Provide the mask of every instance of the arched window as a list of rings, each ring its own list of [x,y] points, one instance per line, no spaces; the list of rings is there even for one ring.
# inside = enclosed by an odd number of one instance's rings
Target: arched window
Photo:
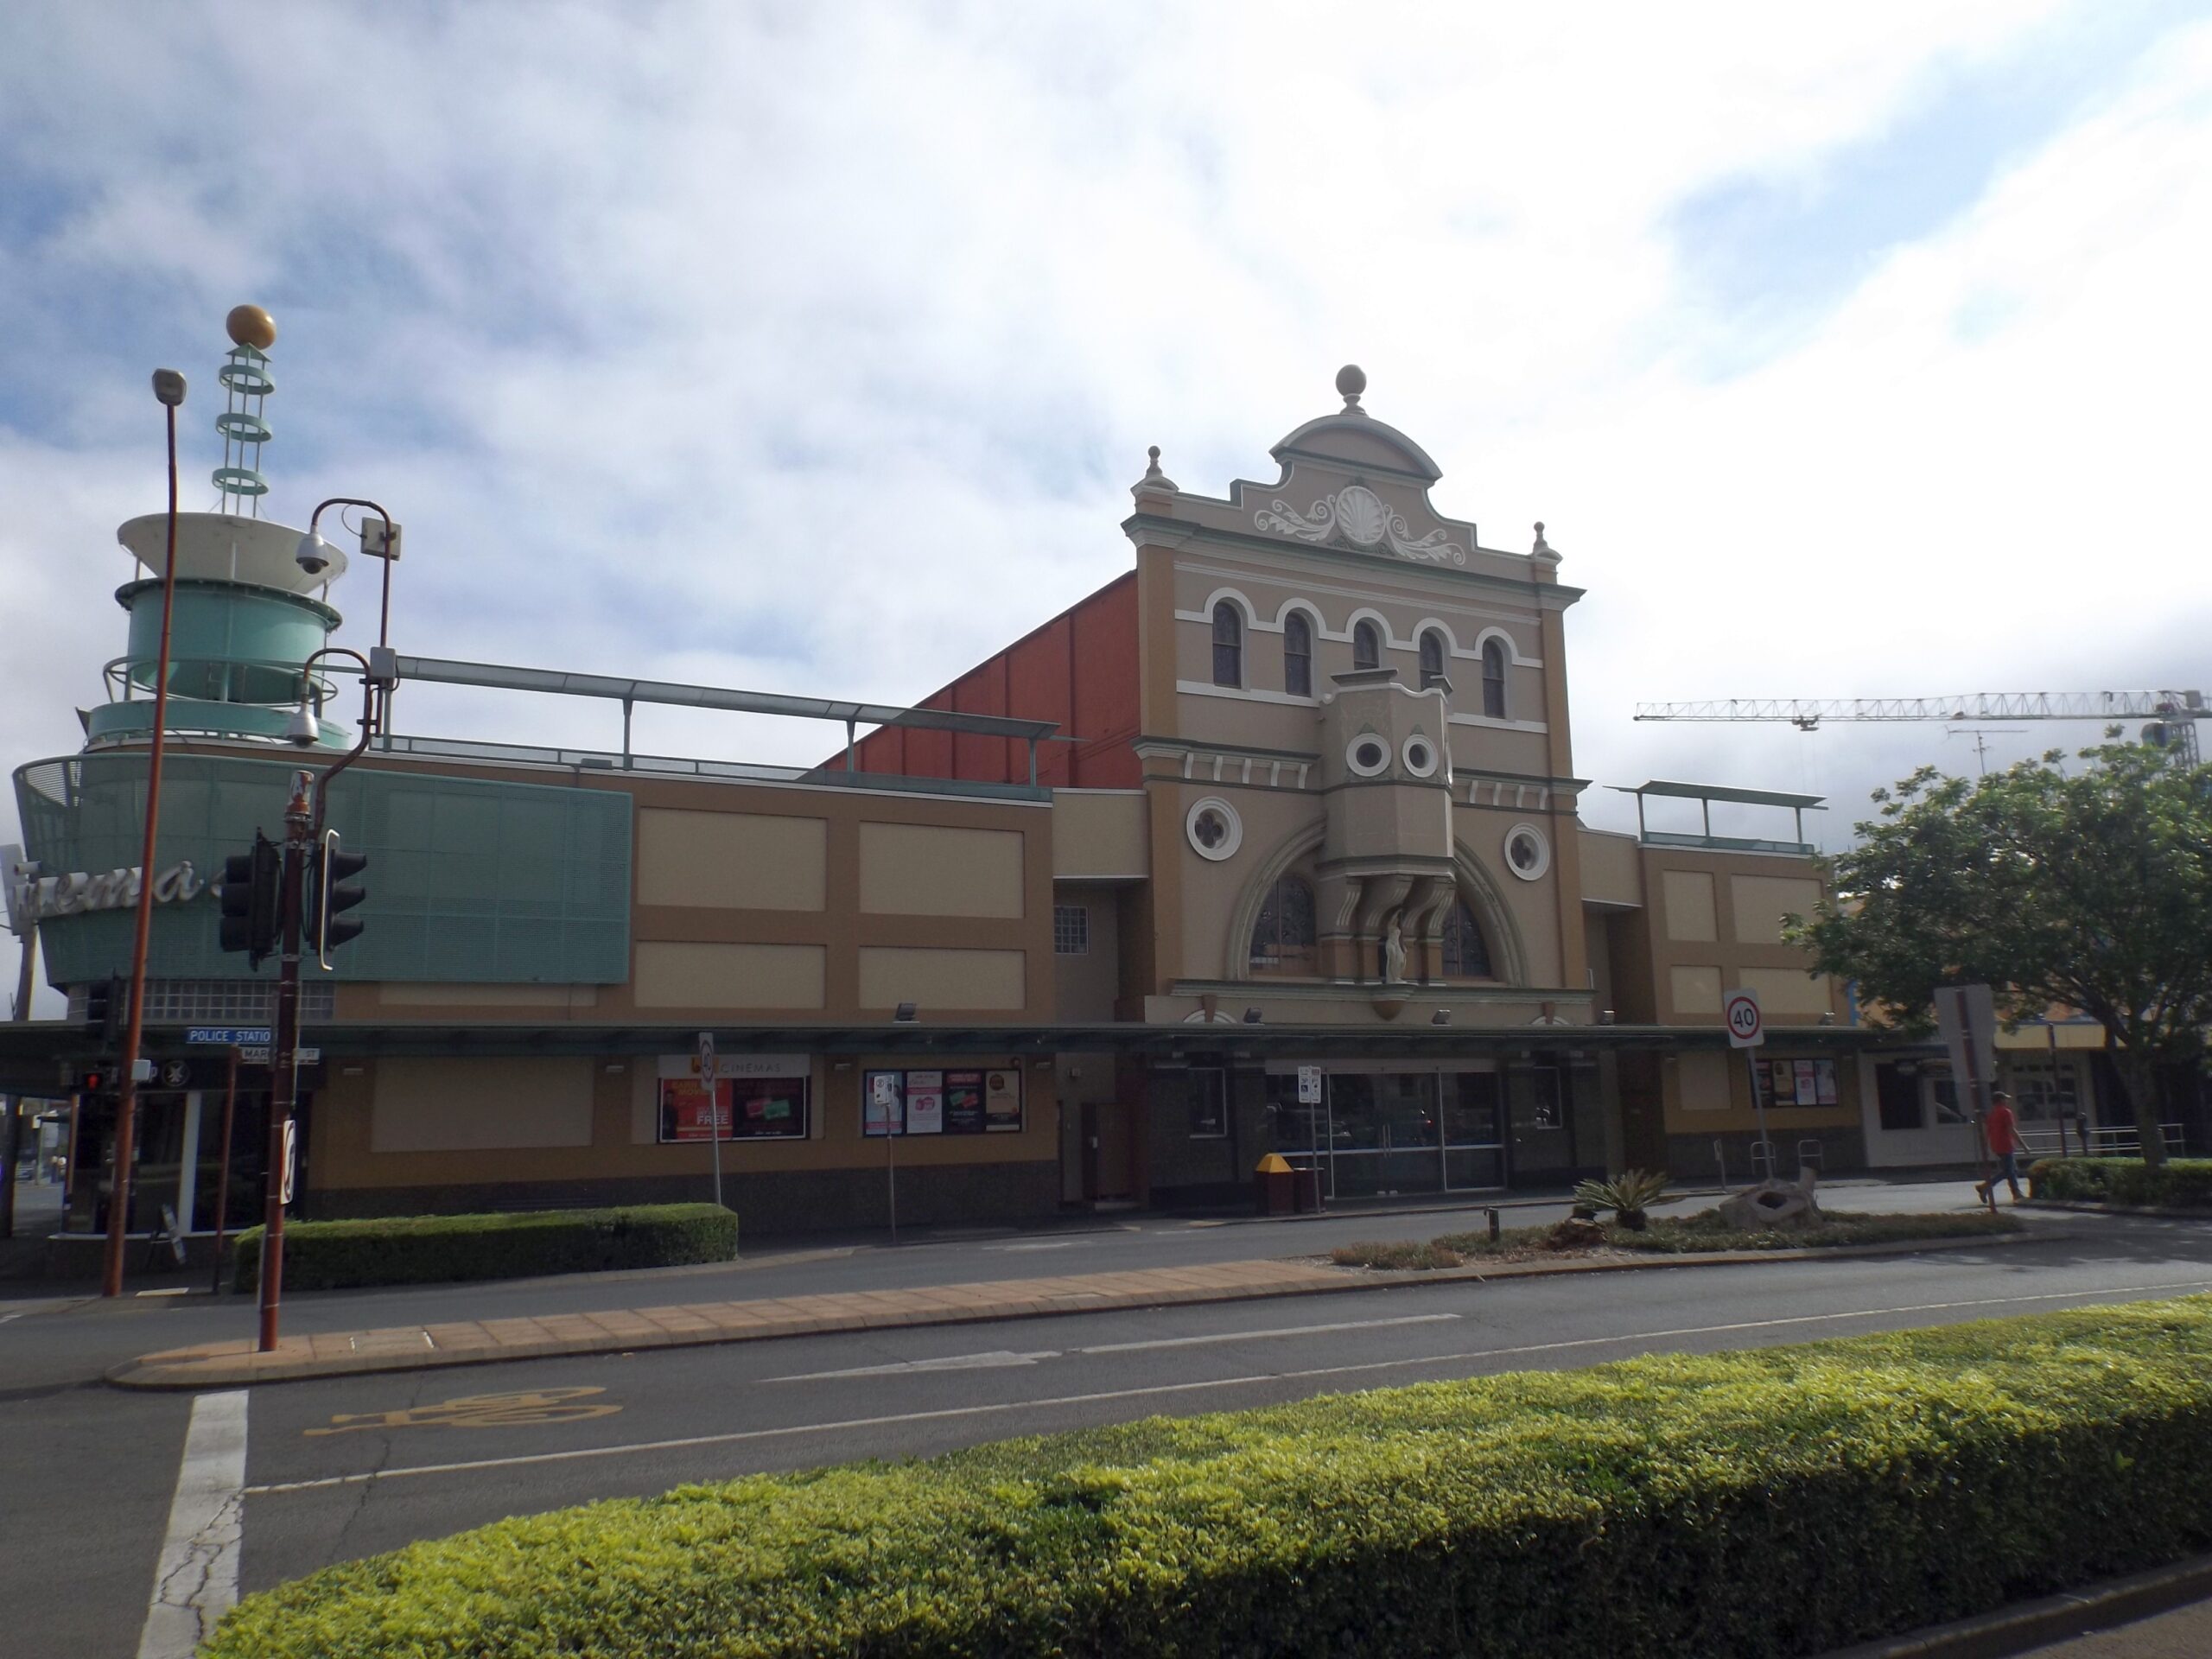
[[[1241,687],[1243,683],[1243,628],[1241,617],[1234,606],[1224,600],[1215,607],[1212,617],[1213,683],[1219,686]]]
[[[1292,611],[1284,620],[1284,684],[1287,694],[1306,697],[1312,695],[1312,634],[1310,623],[1302,613]]]
[[[1446,918],[1443,932],[1441,972],[1446,978],[1485,978],[1493,976],[1486,944],[1478,923],[1464,898],[1456,900]]]
[[[1421,633],[1419,645],[1420,688],[1425,690],[1446,680],[1446,643],[1442,632],[1433,629]]]
[[[1380,665],[1381,652],[1381,635],[1373,622],[1363,620],[1356,624],[1353,630],[1353,666],[1355,671],[1375,669]]]
[[[1486,717],[1501,720],[1507,717],[1506,676],[1507,659],[1504,645],[1497,639],[1484,642],[1482,652],[1483,683],[1483,712]]]
[[[1313,887],[1301,875],[1286,874],[1278,880],[1265,897],[1254,925],[1248,963],[1252,972],[1309,976],[1315,971],[1316,950],[1315,902]]]

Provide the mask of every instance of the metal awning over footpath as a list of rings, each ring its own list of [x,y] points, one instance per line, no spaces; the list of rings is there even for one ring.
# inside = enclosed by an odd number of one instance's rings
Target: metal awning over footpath
[[[1170,1062],[1192,1054],[1283,1061],[1377,1060],[1448,1062],[1459,1058],[1496,1058],[1556,1052],[1691,1051],[1725,1048],[1727,1033],[1719,1027],[1562,1025],[1472,1027],[1433,1025],[1133,1024],[1006,1025],[902,1022],[702,1027],[690,1023],[598,1025],[578,1022],[546,1025],[321,1024],[304,1026],[301,1042],[321,1050],[324,1063],[387,1055],[482,1058],[517,1056],[617,1057],[690,1052],[702,1029],[711,1029],[721,1053],[823,1053],[833,1056],[1036,1055],[1094,1052]],[[0,1090],[38,1096],[67,1092],[76,1072],[103,1059],[94,1034],[69,1021],[0,1024]],[[1861,1027],[1768,1027],[1770,1048],[1934,1052],[1929,1046]],[[144,1050],[152,1059],[213,1058],[223,1050],[188,1045],[186,1027],[150,1027]]]

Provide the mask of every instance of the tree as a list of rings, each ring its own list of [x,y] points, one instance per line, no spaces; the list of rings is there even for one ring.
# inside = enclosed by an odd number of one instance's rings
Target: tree
[[[2163,1162],[2158,1077],[2162,1068],[2200,1062],[2212,1013],[2212,766],[2185,766],[2164,748],[2114,741],[2078,753],[2087,766],[2069,772],[2061,750],[1972,783],[1924,767],[1889,791],[1875,791],[1880,816],[1858,825],[1859,845],[1830,862],[1832,897],[1808,922],[1795,918],[1793,937],[1810,947],[1819,970],[1857,980],[1862,1000],[1884,1004],[1907,1030],[1932,1026],[1932,993],[1942,985],[1988,982],[2008,1022],[2063,1004],[2095,1019],[2103,1029],[2133,1109],[2146,1161]]]

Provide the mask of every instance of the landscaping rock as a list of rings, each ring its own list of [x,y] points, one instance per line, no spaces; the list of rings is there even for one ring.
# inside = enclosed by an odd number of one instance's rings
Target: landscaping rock
[[[1798,1228],[1821,1225],[1826,1220],[1814,1196],[1817,1178],[1816,1172],[1807,1167],[1795,1184],[1771,1178],[1723,1200],[1717,1211],[1722,1224],[1742,1231],[1760,1231],[1777,1228]]]
[[[1562,1250],[1592,1248],[1604,1245],[1607,1240],[1604,1229],[1593,1221],[1579,1218],[1569,1218],[1554,1224],[1543,1242],[1546,1249]]]

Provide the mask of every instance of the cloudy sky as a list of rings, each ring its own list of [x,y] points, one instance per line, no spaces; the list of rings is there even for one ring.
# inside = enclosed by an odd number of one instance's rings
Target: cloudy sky
[[[1587,598],[1570,616],[1577,769],[1607,785],[1667,775],[1828,793],[1833,847],[1876,785],[1926,760],[1970,771],[1974,745],[1941,728],[1637,726],[1639,699],[2199,686],[2212,681],[2204,493],[2212,352],[2212,7],[2125,0],[1721,5],[1268,4],[374,4],[16,0],[0,16],[0,754],[14,764],[69,750],[124,632],[114,524],[162,503],[155,365],[187,372],[185,505],[210,506],[222,315],[248,299],[277,316],[271,512],[295,524],[326,493],[378,496],[408,525],[394,635],[406,652],[909,702],[1128,567],[1127,491],[1152,442],[1186,489],[1273,475],[1268,446],[1334,403],[1336,366],[1364,365],[1371,412],[1408,430],[1444,467],[1438,504],[1517,550],[1539,518]],[[415,690],[399,702],[404,730],[613,742],[610,707]],[[777,760],[813,758],[834,733],[640,711],[640,748]],[[2096,733],[2048,727],[1989,737],[1992,763]],[[1590,817],[1618,825],[1624,798],[1593,791]]]

